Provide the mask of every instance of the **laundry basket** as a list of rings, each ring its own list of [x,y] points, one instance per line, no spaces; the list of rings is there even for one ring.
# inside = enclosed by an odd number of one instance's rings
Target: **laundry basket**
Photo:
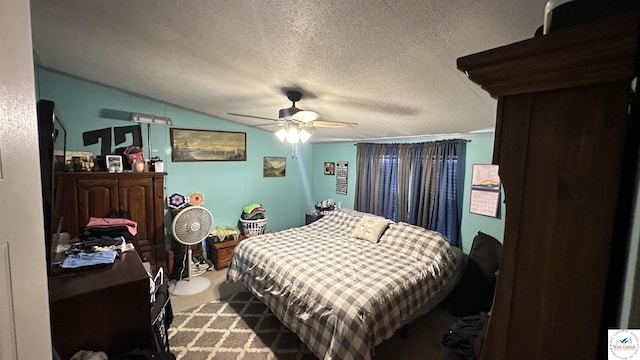
[[[251,220],[239,219],[242,226],[243,234],[248,237],[264,234],[264,230],[267,222],[267,216],[263,219]]]

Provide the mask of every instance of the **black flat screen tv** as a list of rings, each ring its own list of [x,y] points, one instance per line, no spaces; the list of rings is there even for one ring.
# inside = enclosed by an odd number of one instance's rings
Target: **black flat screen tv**
[[[63,220],[59,208],[62,204],[59,198],[62,177],[55,174],[64,170],[66,151],[66,142],[67,130],[61,118],[56,114],[54,101],[40,99],[37,103],[37,115],[39,142],[40,167],[42,190],[45,243],[47,270],[50,275],[52,268],[52,260],[54,256]]]

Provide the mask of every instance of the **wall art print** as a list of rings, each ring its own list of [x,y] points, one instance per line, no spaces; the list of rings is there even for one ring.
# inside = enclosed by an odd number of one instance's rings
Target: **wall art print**
[[[236,132],[170,128],[170,133],[172,153],[172,162],[213,161],[246,161],[246,132]]]
[[[282,177],[286,176],[286,157],[264,157],[263,166],[263,177]]]

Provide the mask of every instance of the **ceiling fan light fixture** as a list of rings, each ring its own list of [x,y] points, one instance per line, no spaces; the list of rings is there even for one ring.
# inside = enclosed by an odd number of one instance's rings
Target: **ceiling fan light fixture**
[[[299,136],[300,140],[302,143],[306,143],[306,142],[311,136],[311,134],[305,130],[303,128],[301,131],[300,129]]]
[[[300,109],[294,107],[290,107],[288,108],[284,108],[279,110],[279,119],[286,119],[290,118],[295,114],[301,111]]]
[[[292,117],[292,119],[306,123],[318,120],[319,116],[319,114],[314,111],[303,110],[296,112]]]
[[[275,136],[282,142],[283,142],[287,139],[287,135],[288,133],[286,129],[284,128],[283,128],[276,132],[275,131]]]
[[[297,129],[294,127],[291,128],[290,127],[287,133],[286,139],[289,143],[294,144],[298,142],[300,137],[299,134],[298,129]]]

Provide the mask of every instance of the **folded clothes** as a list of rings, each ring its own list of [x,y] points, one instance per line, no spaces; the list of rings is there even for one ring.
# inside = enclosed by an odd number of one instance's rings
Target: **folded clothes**
[[[137,233],[137,222],[128,219],[118,218],[106,218],[90,217],[89,221],[85,227],[85,229],[98,228],[104,228],[121,226],[125,226],[134,237]]]
[[[263,211],[262,205],[258,203],[252,203],[247,205],[243,208],[243,212],[246,213],[251,213],[257,209],[261,207]]]
[[[83,253],[71,254],[66,257],[61,266],[63,268],[69,269],[103,264],[110,264],[114,262],[117,255],[117,250],[108,250],[106,251],[97,252],[91,253]]]

